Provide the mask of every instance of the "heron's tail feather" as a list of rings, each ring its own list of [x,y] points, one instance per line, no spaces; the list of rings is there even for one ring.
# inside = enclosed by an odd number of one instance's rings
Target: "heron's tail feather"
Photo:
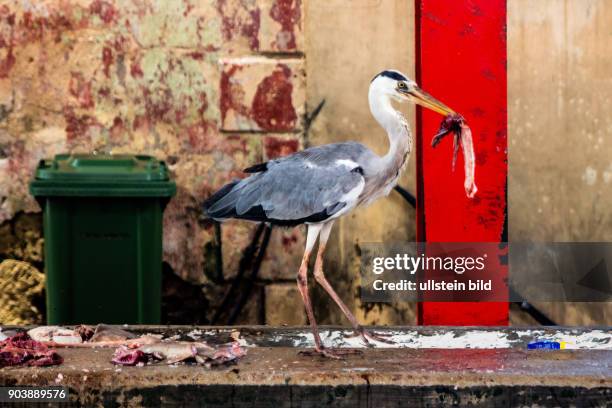
[[[204,213],[209,217],[218,220],[220,220],[231,217],[234,212],[235,198],[232,200],[232,193],[234,189],[241,181],[237,179],[225,185],[211,196],[203,202],[203,207]]]

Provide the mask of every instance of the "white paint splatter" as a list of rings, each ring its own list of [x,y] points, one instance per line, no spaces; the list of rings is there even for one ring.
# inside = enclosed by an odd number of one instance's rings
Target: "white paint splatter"
[[[585,170],[582,177],[583,180],[587,185],[592,186],[596,183],[597,179],[597,170],[590,166],[588,166]]]
[[[435,332],[421,333],[417,330],[406,330],[387,331],[381,332],[395,343],[393,344],[371,341],[377,348],[443,349],[501,349],[514,348],[527,349],[527,342],[547,340],[566,343],[566,349],[612,350],[612,333],[601,330],[582,330],[562,329],[557,331],[532,329],[511,331],[512,330],[482,330],[478,329],[461,331],[447,330],[441,329]],[[360,336],[346,337],[351,331],[337,330],[322,330],[320,334],[325,345],[329,347],[346,348],[366,348]],[[314,347],[313,335],[308,331],[303,331],[296,335],[291,345],[295,347]],[[286,334],[278,334],[271,339],[272,343],[286,341]],[[255,346],[243,340],[240,346],[251,347]]]
[[[198,340],[201,339],[202,335],[202,331],[198,329],[194,329],[186,334],[186,335],[194,340]]]

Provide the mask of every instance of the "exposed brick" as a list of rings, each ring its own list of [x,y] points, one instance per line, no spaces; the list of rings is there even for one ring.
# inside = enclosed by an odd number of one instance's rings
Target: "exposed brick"
[[[220,110],[223,130],[230,131],[261,131],[284,132],[300,130],[305,107],[305,74],[303,61],[299,59],[273,59],[261,57],[248,57],[250,58],[227,59],[221,61],[220,100]]]
[[[282,284],[271,284],[265,287],[265,302],[266,324],[271,325],[288,325],[290,326],[305,325],[307,322],[301,297],[296,285],[292,283]]]

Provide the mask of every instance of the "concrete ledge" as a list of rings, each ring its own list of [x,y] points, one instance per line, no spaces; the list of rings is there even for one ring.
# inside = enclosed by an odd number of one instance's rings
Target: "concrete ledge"
[[[409,335],[416,330],[421,338],[445,334],[447,339],[458,338],[477,332],[482,335],[503,332],[516,339],[516,343],[495,348],[366,348],[361,355],[351,356],[341,361],[331,361],[297,354],[309,342],[304,328],[290,328],[241,327],[243,343],[248,344],[248,354],[236,365],[211,369],[186,365],[173,366],[117,367],[109,362],[114,349],[60,349],[65,361],[61,366],[45,368],[0,368],[0,385],[64,385],[70,388],[75,405],[134,406],[156,406],[166,404],[182,404],[190,406],[236,406],[317,407],[329,404],[336,406],[427,406],[456,405],[515,406],[519,405],[560,406],[603,406],[612,399],[612,353],[610,348],[562,350],[527,350],[518,343],[528,339],[526,334],[511,336],[519,330],[459,328],[380,329],[396,335]],[[128,327],[131,331],[154,332],[206,340],[212,343],[226,341],[234,328],[184,327]],[[535,331],[521,328],[520,332],[539,333],[543,330],[550,336],[571,334],[576,337],[595,333],[602,343],[611,334],[609,330],[562,329],[539,329]],[[325,332],[328,344],[331,338],[341,338],[344,331],[328,328]]]

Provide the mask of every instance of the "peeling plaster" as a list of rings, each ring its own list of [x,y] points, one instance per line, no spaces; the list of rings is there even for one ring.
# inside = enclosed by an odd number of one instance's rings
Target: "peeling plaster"
[[[279,25],[259,32],[260,17],[268,19],[276,2],[257,2],[250,0],[170,1],[46,0],[41,2],[25,1],[0,5],[0,155],[0,225],[18,213],[39,211],[38,205],[28,193],[28,182],[39,159],[66,151],[152,154],[168,161],[179,191],[165,212],[164,258],[180,276],[193,281],[203,282],[204,246],[213,239],[210,225],[202,225],[198,218],[200,203],[214,190],[232,178],[242,176],[241,169],[263,159],[261,138],[222,132],[220,102],[220,57],[255,57],[260,47],[271,49],[271,37],[284,28]],[[261,84],[255,115],[264,127],[270,127],[270,103],[287,102],[287,91],[291,104],[290,116],[278,116],[279,124],[293,125],[303,111],[304,99],[291,99],[295,91],[295,83],[280,80],[285,71],[270,71],[267,64],[262,77],[271,76],[270,83]],[[223,228],[239,243],[250,236],[251,226],[240,228],[229,225]],[[282,256],[273,258],[266,267],[272,271],[282,267],[294,255],[281,252]],[[229,264],[237,263],[242,247],[227,245],[224,252]],[[253,97],[257,92],[258,83],[242,83],[242,87]],[[295,28],[296,45],[302,43],[301,30]],[[302,21],[291,20],[297,27]]]

